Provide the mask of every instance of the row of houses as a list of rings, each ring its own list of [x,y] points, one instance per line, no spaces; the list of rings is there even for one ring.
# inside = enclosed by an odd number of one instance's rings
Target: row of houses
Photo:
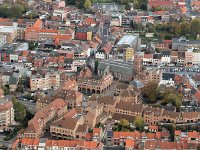
[[[199,132],[194,131],[182,132],[179,130],[175,130],[174,133],[174,141],[169,141],[170,134],[169,131],[165,130],[160,131],[156,130],[153,132],[146,132],[148,133],[136,131],[132,132],[124,132],[108,131],[106,135],[106,143],[105,145],[99,141],[92,141],[91,142],[89,138],[86,138],[86,141],[78,140],[49,140],[44,138],[38,139],[40,138],[33,138],[35,139],[27,138],[17,139],[12,145],[12,149],[16,150],[19,149],[48,149],[77,149],[75,150],[83,149],[87,149],[91,150],[94,149],[99,150],[104,148],[111,147],[116,148],[120,146],[121,148],[126,150],[141,149],[147,150],[148,149],[153,149],[157,148],[162,149],[197,149],[199,142],[200,135]],[[102,130],[99,128],[94,128],[93,132],[91,134],[95,135],[99,137],[104,133],[102,132],[98,132]],[[158,126],[149,126],[149,128],[155,128]]]
[[[194,50],[183,52],[173,51],[169,50],[165,50],[160,53],[154,54],[144,54],[143,61],[143,65],[161,65],[170,64],[175,64],[181,66],[187,66],[198,65],[200,64],[199,60],[200,56],[200,54],[198,50]]]

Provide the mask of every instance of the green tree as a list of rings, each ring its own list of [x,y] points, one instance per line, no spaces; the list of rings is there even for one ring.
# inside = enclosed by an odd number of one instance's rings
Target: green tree
[[[5,4],[4,5],[0,5],[0,17],[7,18],[9,17],[9,7],[8,9],[9,6]]]
[[[145,98],[147,102],[156,102],[157,100],[158,95],[159,97],[159,92],[158,83],[155,82],[151,82],[147,84],[143,87],[142,92],[143,97]]]
[[[28,94],[23,97],[29,100],[32,100],[34,98],[30,95],[32,94]]]
[[[4,95],[9,95],[10,93],[9,87],[5,86],[3,86],[1,87],[4,92]]]
[[[137,129],[141,131],[143,131],[144,127],[144,119],[141,117],[137,116],[134,121],[134,123]]]
[[[20,122],[22,122],[23,121],[25,116],[26,116],[26,110],[24,106],[24,105],[17,101],[17,100],[14,96],[12,99],[13,106],[14,104],[15,117],[15,121]]]
[[[94,72],[97,74],[98,72],[98,67],[99,63],[98,60],[95,60]]]
[[[31,19],[39,18],[37,17],[39,16],[38,12],[34,11],[32,12],[27,16],[26,17],[26,18]]]
[[[10,17],[15,18],[21,18],[22,16],[22,12],[24,11],[24,7],[23,6],[19,4],[14,4],[16,5],[12,5],[10,9]]]
[[[176,93],[165,93],[164,99],[164,103],[167,104],[168,103],[172,103],[175,107],[176,105],[177,110],[180,110],[180,105],[181,107],[182,103],[181,95]]]
[[[23,5],[19,4],[9,5],[11,4],[3,4],[5,5],[0,5],[0,17],[7,18],[21,18],[22,16],[23,11],[25,10]]]
[[[121,119],[119,125],[121,125],[123,127],[127,127],[129,125],[129,121],[125,119]]]
[[[85,10],[86,9],[90,9],[92,4],[90,0],[85,0],[84,5]]]
[[[188,22],[184,21],[181,23],[181,31],[182,35],[186,35],[186,34],[190,33],[190,24]]]
[[[29,47],[30,50],[34,50],[38,45],[39,44],[32,41],[31,41],[28,43]]]
[[[22,93],[23,91],[23,85],[19,84],[18,83],[16,90],[16,92],[18,92]]]
[[[200,33],[200,19],[195,18],[195,19],[192,20],[190,24],[190,26],[192,37],[193,35],[196,39],[198,33],[199,35]]]
[[[174,26],[174,31],[176,36],[181,36],[182,34],[181,30],[182,32],[181,28],[181,25],[180,24],[176,24],[175,28]]]

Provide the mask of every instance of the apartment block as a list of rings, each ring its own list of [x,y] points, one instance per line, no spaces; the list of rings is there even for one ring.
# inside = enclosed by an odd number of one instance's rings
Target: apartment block
[[[50,132],[52,137],[62,139],[81,139],[85,138],[88,129],[87,125],[84,124],[84,118],[82,113],[82,109],[80,108],[72,109],[62,117],[62,119],[57,120],[50,125]]]
[[[6,42],[8,43],[12,43],[13,41],[17,36],[17,27],[13,26],[1,26],[0,29],[0,35],[6,35]]]
[[[14,121],[15,123],[14,118],[14,113],[13,104],[12,102],[5,98],[3,97],[5,96],[1,96],[0,101],[0,131],[8,130],[8,127],[12,125],[13,125]]]
[[[36,113],[33,119],[32,119],[28,122],[28,126],[22,134],[18,134],[19,139],[20,138],[24,137],[29,138],[37,138],[41,137],[44,133],[44,130],[47,125],[47,123],[62,116],[67,112],[67,105],[65,101],[61,99],[55,99],[55,100],[46,106],[41,110]]]
[[[31,91],[41,90],[46,89],[57,89],[60,85],[60,73],[56,71],[50,71],[44,74],[41,74],[31,75],[30,79],[30,83]]]

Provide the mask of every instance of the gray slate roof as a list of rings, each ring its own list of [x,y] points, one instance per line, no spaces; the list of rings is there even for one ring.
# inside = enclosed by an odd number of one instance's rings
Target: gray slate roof
[[[109,61],[105,60],[107,61],[103,60],[105,61],[100,61],[99,63],[98,70],[103,71],[109,66],[110,67],[110,71],[113,72],[115,72],[120,73],[133,75],[133,65],[134,64],[125,62],[117,61]]]

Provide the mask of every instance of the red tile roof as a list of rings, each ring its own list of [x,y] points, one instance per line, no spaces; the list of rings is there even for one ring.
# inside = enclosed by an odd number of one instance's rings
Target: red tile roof
[[[134,148],[135,147],[135,143],[133,139],[126,139],[126,144],[125,142],[126,147],[129,147]]]
[[[172,40],[163,40],[164,43],[172,43]]]
[[[200,103],[200,91],[199,91],[195,93],[194,96],[199,103]]]
[[[144,54],[144,58],[151,59],[149,58],[153,58],[153,54]]]
[[[149,128],[149,129],[154,130],[158,131],[156,130],[158,130],[158,126],[154,125],[150,125]]]
[[[98,145],[98,143],[93,141],[85,141],[71,140],[72,141],[68,140],[47,140],[46,142],[46,146],[50,147],[52,146],[67,147],[82,147],[92,149],[96,149]]]
[[[43,20],[37,19],[33,26],[35,28],[41,28],[43,22],[41,21]]]
[[[30,145],[35,146],[39,145],[39,139],[23,138],[21,141],[21,144],[24,145]]]
[[[0,22],[9,22],[10,20],[6,18],[0,18]]]
[[[58,33],[58,30],[50,29],[40,29],[40,32],[45,33]]]
[[[129,137],[136,138],[136,139],[141,138],[142,134],[140,132],[136,131],[132,132],[114,132],[113,134],[113,138],[125,138]]]
[[[191,131],[193,132],[188,132],[188,137],[191,138],[199,138],[200,137],[200,133],[196,131]]]
[[[175,135],[180,135],[181,133],[181,131],[179,130],[175,130]]]
[[[95,24],[96,22],[93,18],[89,18],[89,17],[85,19],[85,22],[89,24]]]

